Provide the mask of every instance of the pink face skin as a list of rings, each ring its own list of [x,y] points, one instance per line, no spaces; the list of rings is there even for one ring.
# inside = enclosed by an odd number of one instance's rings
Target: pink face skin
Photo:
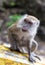
[[[27,19],[24,19],[25,24],[22,28],[23,31],[27,31],[29,28],[33,23],[26,18]]]
[[[27,24],[31,24],[32,26],[33,23],[27,19],[24,19],[24,20]]]

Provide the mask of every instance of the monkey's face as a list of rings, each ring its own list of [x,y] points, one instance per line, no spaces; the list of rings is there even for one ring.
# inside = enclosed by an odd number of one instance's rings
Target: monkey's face
[[[19,21],[18,28],[19,26],[22,30],[23,31],[31,31],[29,30],[34,29],[38,27],[39,25],[39,20],[33,16],[27,15],[25,15],[23,19],[22,17],[22,20]]]

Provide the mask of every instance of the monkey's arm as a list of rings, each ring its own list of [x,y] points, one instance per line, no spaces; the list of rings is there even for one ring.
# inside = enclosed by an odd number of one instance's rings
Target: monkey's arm
[[[11,26],[8,30],[8,35],[9,41],[11,45],[11,49],[16,49],[16,45],[15,41],[13,37],[13,32],[14,28],[12,27]]]
[[[31,42],[31,40],[28,46],[27,44],[28,48],[28,50],[29,58],[30,62],[36,62],[33,55],[32,56],[32,51],[30,46]]]

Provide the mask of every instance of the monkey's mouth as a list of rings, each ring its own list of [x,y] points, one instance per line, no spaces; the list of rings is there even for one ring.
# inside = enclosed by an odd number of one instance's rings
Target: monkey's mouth
[[[22,31],[26,32],[28,29],[29,28],[24,26],[22,29]]]
[[[27,30],[26,29],[22,29],[22,31],[26,32]]]

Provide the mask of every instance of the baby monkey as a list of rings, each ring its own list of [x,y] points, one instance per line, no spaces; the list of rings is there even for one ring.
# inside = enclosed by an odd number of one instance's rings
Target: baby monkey
[[[27,14],[26,13],[23,17],[22,15],[22,18],[16,22],[16,23],[9,27],[8,31],[8,35],[11,46],[11,49],[16,50],[18,50],[23,53],[28,53],[29,57],[29,60],[32,62],[36,61],[34,60],[34,56],[38,58],[40,58],[34,54],[34,51],[37,49],[38,45],[38,44],[34,39],[37,32],[37,30],[39,26],[40,21],[35,17]]]

